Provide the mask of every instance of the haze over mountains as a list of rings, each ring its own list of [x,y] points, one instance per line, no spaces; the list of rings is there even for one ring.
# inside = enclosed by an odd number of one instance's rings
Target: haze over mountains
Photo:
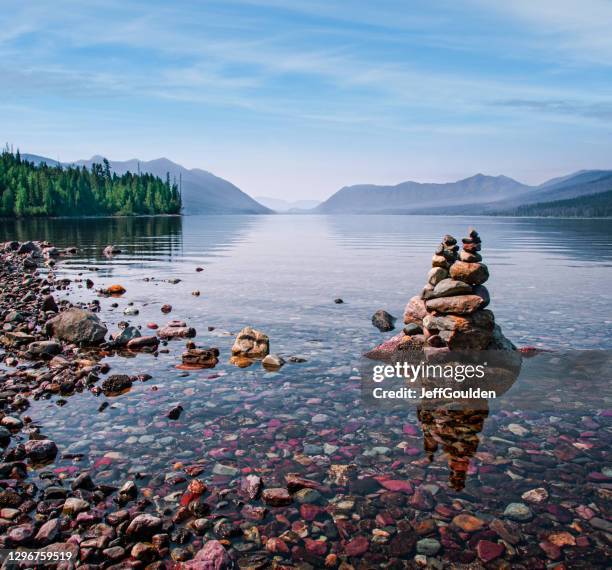
[[[393,186],[359,185],[344,187],[316,208],[314,212],[328,214],[390,214],[413,213],[431,214],[522,215],[517,209],[521,206],[573,199],[572,208],[580,205],[580,199],[612,190],[612,170],[588,170],[550,180],[538,186],[529,186],[504,176],[490,176],[479,174],[456,182],[442,183],[421,183],[409,181]],[[601,210],[602,200],[597,202]]]
[[[147,172],[163,178],[169,173],[171,179],[182,184],[184,214],[252,214],[289,213],[334,214],[452,214],[493,215],[539,215],[606,216],[612,215],[612,170],[585,170],[552,179],[538,186],[529,186],[508,177],[479,174],[454,182],[442,183],[425,183],[408,181],[395,185],[362,184],[343,187],[322,203],[312,200],[291,201],[269,197],[252,198],[232,183],[202,169],[188,169],[165,158],[150,161],[131,160],[125,161],[110,161],[111,169],[118,174],[126,172]],[[56,160],[36,155],[22,154],[23,158],[36,163],[59,164]],[[90,159],[70,163],[89,167],[94,163],[102,163],[103,156],[95,156]]]

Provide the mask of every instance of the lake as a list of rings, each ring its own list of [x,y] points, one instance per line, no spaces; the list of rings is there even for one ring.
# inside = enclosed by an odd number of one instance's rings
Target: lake
[[[153,378],[112,399],[85,393],[33,403],[28,413],[64,454],[50,467],[66,476],[88,467],[96,483],[120,484],[132,477],[152,501],[148,509],[171,516],[186,485],[184,466],[196,466],[212,492],[213,515],[234,524],[258,525],[262,536],[278,536],[290,529],[323,539],[340,555],[353,538],[366,535],[364,567],[377,567],[390,558],[413,559],[415,541],[429,538],[434,558],[459,563],[476,559],[476,541],[458,532],[443,531],[453,517],[465,509],[486,523],[479,539],[497,541],[497,518],[509,534],[499,557],[532,568],[558,558],[573,567],[603,568],[603,522],[589,526],[592,519],[603,520],[612,477],[609,461],[611,401],[608,369],[596,378],[574,373],[578,355],[607,354],[612,347],[612,222],[605,220],[391,216],[289,216],[280,215],[86,220],[37,220],[2,223],[0,240],[47,239],[59,247],[78,246],[78,254],[59,261],[56,273],[74,280],[72,288],[63,294],[73,302],[100,299],[100,317],[112,332],[125,319],[136,325],[180,319],[197,329],[196,344],[220,348],[220,362],[215,369],[192,371],[176,369],[185,342],[169,342],[167,353],[107,357],[113,373],[150,374]],[[491,307],[506,336],[518,346],[551,350],[529,360],[519,380],[485,412],[461,411],[438,415],[407,407],[393,411],[365,408],[360,399],[359,368],[362,354],[394,333],[381,333],[371,325],[371,314],[382,308],[401,319],[406,301],[422,290],[434,250],[444,234],[464,237],[473,224],[483,239],[483,259],[490,269]],[[240,472],[260,474],[268,487],[284,486],[283,475],[297,472],[324,485],[312,502],[321,511],[294,504],[253,521],[235,495]],[[267,372],[258,363],[239,369],[228,362],[235,333],[248,324],[270,336],[271,352],[305,362],[289,362],[277,372]],[[241,533],[227,535],[239,557],[269,559],[273,554]],[[330,483],[329,466],[355,464],[357,477],[344,486]],[[546,534],[569,531],[574,543],[552,552],[538,546]],[[294,537],[294,549],[275,553],[284,560],[322,561]],[[128,290],[121,298],[96,297],[95,290],[118,282]],[[546,488],[547,499],[539,504],[521,497],[535,488]],[[528,503],[528,516],[506,511],[511,503]],[[170,421],[165,414],[178,403],[185,409],[178,421]],[[109,260],[101,251],[109,243],[123,251]],[[140,312],[136,317],[123,315],[129,302]],[[94,291],[80,285],[86,277],[95,282]],[[163,304],[173,305],[169,316],[159,312]],[[410,533],[396,521],[412,520]],[[99,412],[103,400],[111,405]]]

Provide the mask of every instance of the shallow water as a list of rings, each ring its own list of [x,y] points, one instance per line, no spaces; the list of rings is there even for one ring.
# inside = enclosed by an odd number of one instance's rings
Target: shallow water
[[[473,223],[483,238],[483,257],[490,270],[491,307],[506,335],[519,346],[534,346],[564,353],[612,349],[612,225],[609,220],[557,220],[399,216],[220,216],[203,217],[21,222],[2,226],[0,240],[47,239],[59,247],[77,245],[80,253],[59,263],[57,275],[94,280],[94,291],[75,285],[65,294],[73,301],[94,299],[96,289],[120,282],[128,291],[120,299],[100,298],[102,319],[113,332],[121,320],[137,325],[180,318],[197,329],[196,344],[220,348],[220,363],[214,370],[178,371],[183,342],[170,342],[168,354],[109,357],[113,373],[149,373],[154,378],[113,399],[82,392],[60,407],[55,400],[35,402],[28,413],[65,456],[50,467],[69,475],[74,468],[91,467],[95,482],[120,483],[130,476],[139,476],[139,487],[149,487],[157,510],[175,509],[183,466],[200,464],[203,478],[216,492],[231,485],[236,476],[216,476],[212,470],[220,463],[260,474],[270,487],[289,471],[324,481],[330,464],[356,463],[364,480],[379,476],[408,481],[434,495],[431,508],[406,503],[407,497],[372,496],[372,484],[324,495],[318,503],[332,509],[346,495],[354,498],[362,519],[391,510],[395,516],[418,516],[462,498],[464,508],[487,519],[501,517],[507,503],[522,502],[521,494],[535,487],[547,487],[551,498],[544,505],[531,505],[534,519],[520,530],[526,538],[505,555],[516,560],[546,557],[537,546],[542,528],[567,530],[580,505],[601,504],[612,479],[609,462],[609,379],[604,372],[590,388],[588,378],[569,382],[562,369],[536,386],[538,374],[527,373],[483,416],[463,410],[451,418],[435,411],[421,414],[409,407],[393,412],[368,409],[361,404],[358,368],[361,354],[388,336],[371,327],[370,317],[380,307],[401,318],[406,300],[421,290],[435,246],[446,232],[460,238]],[[240,370],[227,362],[234,334],[248,324],[269,334],[272,353],[306,358],[305,363],[288,363],[277,373],[266,372],[259,364]],[[564,549],[565,560],[596,559],[601,546]],[[232,521],[243,521],[244,513],[230,500],[219,511]],[[102,256],[102,248],[112,242],[124,251],[110,260]],[[185,410],[178,421],[167,420],[166,413],[178,402]],[[267,535],[282,532],[279,521],[265,520]],[[238,549],[258,552],[258,546],[234,538]],[[141,314],[127,317],[122,310],[132,301]],[[337,540],[324,525],[317,531],[333,544]],[[169,316],[159,312],[164,302],[174,306]],[[98,413],[104,399],[112,405]],[[441,556],[454,550],[445,544]]]

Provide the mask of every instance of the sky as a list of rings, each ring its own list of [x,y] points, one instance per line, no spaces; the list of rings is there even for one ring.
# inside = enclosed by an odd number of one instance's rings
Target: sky
[[[70,162],[100,154],[112,160],[168,158],[185,166],[206,169],[233,182],[251,195],[295,199],[324,199],[343,186],[360,183],[395,184],[405,180],[444,182],[479,173],[502,174],[533,184],[583,168],[612,168],[612,2],[608,0],[514,0],[362,1],[308,0],[132,1],[31,1],[15,3],[0,13],[0,139],[24,151]]]

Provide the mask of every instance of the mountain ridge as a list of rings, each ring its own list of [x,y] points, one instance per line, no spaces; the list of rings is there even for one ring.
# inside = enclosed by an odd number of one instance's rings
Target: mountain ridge
[[[272,210],[260,204],[254,199],[230,182],[205,170],[197,168],[189,169],[165,157],[160,157],[149,161],[145,161],[135,158],[123,161],[108,160],[112,171],[120,175],[128,171],[135,173],[139,171],[143,173],[149,173],[164,179],[167,173],[181,185],[183,204],[183,213],[188,215],[195,214],[272,214]],[[93,163],[101,164],[106,158],[101,155],[95,155],[90,158],[61,163],[65,165],[83,166],[90,168]],[[25,153],[21,155],[23,159],[37,163],[44,162],[50,165],[58,165],[58,161],[38,155]]]

